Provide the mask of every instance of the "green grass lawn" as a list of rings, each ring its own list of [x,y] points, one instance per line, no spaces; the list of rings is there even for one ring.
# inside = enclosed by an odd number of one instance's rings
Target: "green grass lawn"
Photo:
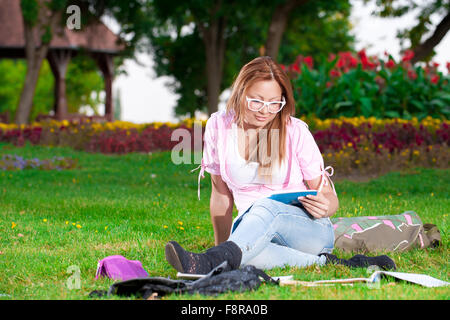
[[[122,255],[129,259],[139,259],[150,275],[175,278],[176,272],[164,259],[164,244],[170,240],[176,240],[187,249],[198,252],[215,244],[209,214],[210,183],[208,175],[202,180],[201,201],[197,199],[197,172],[189,173],[196,165],[173,165],[169,152],[148,154],[107,155],[78,152],[70,149],[33,146],[16,148],[8,144],[0,144],[0,155],[15,154],[28,158],[48,159],[57,156],[78,158],[79,169],[60,171],[0,171],[0,299],[89,299],[88,294],[94,290],[105,290],[114,282],[109,279],[94,280],[98,260],[111,255]],[[368,182],[334,181],[340,200],[340,207],[335,216],[374,215],[398,214],[408,210],[416,211],[425,223],[435,223],[441,231],[442,245],[438,248],[389,254],[396,262],[399,271],[422,273],[450,282],[449,269],[448,231],[450,206],[449,188],[450,184],[449,170],[418,169],[405,172],[394,172]],[[450,297],[450,288],[426,288],[411,284],[383,279],[379,288],[375,290],[365,285],[321,287],[275,287],[263,284],[257,291],[237,294],[230,293],[215,297],[171,295],[163,299],[446,299]],[[302,269],[287,267],[268,271],[268,275],[293,275],[296,280],[316,280],[349,277],[370,276],[366,269],[351,269],[341,266],[328,265],[319,268],[314,266]],[[66,281],[73,275],[67,271],[71,265],[80,269],[81,289],[69,289]],[[337,252],[341,257],[351,256]]]

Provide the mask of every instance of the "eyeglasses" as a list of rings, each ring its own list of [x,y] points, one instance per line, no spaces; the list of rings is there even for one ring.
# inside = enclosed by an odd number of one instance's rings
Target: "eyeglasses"
[[[249,110],[257,112],[261,111],[266,105],[268,108],[269,113],[273,113],[274,114],[280,112],[285,105],[286,103],[285,99],[283,96],[283,101],[274,101],[268,102],[261,100],[257,99],[253,99],[246,97],[247,102]]]

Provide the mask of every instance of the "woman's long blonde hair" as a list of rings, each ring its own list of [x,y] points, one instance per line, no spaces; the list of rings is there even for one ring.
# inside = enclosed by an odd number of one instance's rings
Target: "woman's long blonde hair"
[[[259,163],[258,174],[261,176],[270,176],[274,165],[278,162],[279,166],[286,156],[286,147],[287,125],[290,120],[290,116],[295,114],[295,109],[292,86],[290,81],[287,75],[271,57],[266,56],[256,58],[243,66],[234,82],[232,86],[232,91],[226,107],[228,112],[234,112],[234,120],[237,124],[239,128],[243,128],[245,111],[247,107],[246,97],[247,91],[253,84],[259,81],[268,81],[275,80],[279,85],[282,90],[282,95],[286,99],[286,104],[271,122],[267,124],[259,138],[255,148],[249,151],[249,155],[248,162],[253,161]],[[277,137],[278,152],[272,153],[272,137]],[[274,136],[274,129],[277,133]],[[270,157],[268,159],[264,155]]]

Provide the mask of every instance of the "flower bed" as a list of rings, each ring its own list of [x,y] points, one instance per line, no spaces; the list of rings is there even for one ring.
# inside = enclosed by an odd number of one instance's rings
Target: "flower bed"
[[[51,121],[38,122],[28,125],[0,124],[0,142],[10,142],[17,146],[22,146],[27,142],[35,145],[62,146],[72,147],[77,150],[82,150],[92,152],[112,153],[145,152],[171,150],[179,141],[171,141],[172,132],[176,129],[184,128],[193,136],[193,120],[189,119],[178,124],[170,123],[163,123],[159,122],[146,124],[135,124],[130,122],[120,121],[100,123],[92,122],[88,120],[60,121],[51,120]],[[200,122],[204,128],[205,122]]]
[[[54,170],[73,169],[77,167],[77,159],[66,158],[62,157],[54,157],[50,159],[45,159],[41,160],[37,158],[29,159],[24,159],[23,157],[16,155],[7,154],[0,158],[0,170],[13,171],[30,169],[45,170]]]
[[[422,120],[386,119],[364,118],[364,117],[328,119],[324,120],[312,117],[301,119],[308,123],[310,129],[323,155],[325,163],[334,167],[339,174],[347,175],[356,172],[364,174],[378,174],[390,170],[417,166],[447,168],[450,160],[450,152],[448,148],[450,137],[449,121],[428,117]],[[114,153],[169,151],[181,141],[171,141],[172,134],[175,129],[183,128],[194,138],[193,119],[179,124],[165,123],[134,124],[120,121],[108,123],[72,122],[64,121],[60,122],[54,121],[21,126],[0,124],[0,141],[7,142],[20,146],[26,143],[55,146],[67,146],[72,148],[91,152]],[[205,122],[201,122],[203,130]]]

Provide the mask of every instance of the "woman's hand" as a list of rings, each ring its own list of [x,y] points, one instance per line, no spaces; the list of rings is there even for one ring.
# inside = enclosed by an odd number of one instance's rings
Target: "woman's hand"
[[[330,204],[330,200],[326,198],[323,193],[319,192],[316,196],[312,195],[308,195],[305,197],[299,197],[298,199],[309,213],[314,217],[318,219],[320,218],[324,218],[328,217],[329,213]]]

